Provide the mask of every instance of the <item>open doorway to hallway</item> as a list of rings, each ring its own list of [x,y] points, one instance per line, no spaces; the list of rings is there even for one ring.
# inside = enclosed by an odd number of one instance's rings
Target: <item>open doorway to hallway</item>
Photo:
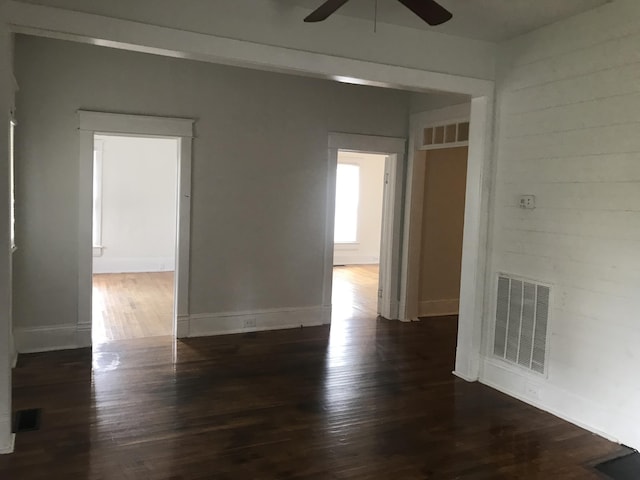
[[[410,175],[411,188],[409,213],[410,221],[408,248],[408,265],[406,318],[411,319],[459,315],[461,294],[463,243],[464,238],[468,160],[469,118],[464,116],[451,121],[445,117],[463,115],[468,108],[464,105],[436,111],[433,115],[442,115],[446,118],[428,119],[432,113],[416,114],[413,119],[414,127],[413,136],[415,148]]]
[[[123,136],[95,134],[94,139],[93,210],[92,343],[98,344],[112,341],[174,334],[174,281],[176,242],[179,141],[173,138]]]
[[[380,313],[379,302],[381,247],[385,177],[387,155],[352,151],[339,150],[336,175],[336,198],[335,209],[333,275],[333,291],[332,298],[334,319],[361,317],[375,318]]]
[[[423,180],[422,203],[416,206],[421,212],[421,237],[419,259],[417,317],[432,317],[459,314],[461,271],[468,147],[462,146],[423,151],[417,156]]]

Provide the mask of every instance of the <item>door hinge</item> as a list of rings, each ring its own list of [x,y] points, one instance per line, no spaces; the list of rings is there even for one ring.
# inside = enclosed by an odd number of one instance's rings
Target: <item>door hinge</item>
[[[378,298],[382,298],[383,291],[384,290],[380,289],[378,291]]]
[[[389,183],[389,178],[390,174],[389,173],[385,173],[385,185]]]

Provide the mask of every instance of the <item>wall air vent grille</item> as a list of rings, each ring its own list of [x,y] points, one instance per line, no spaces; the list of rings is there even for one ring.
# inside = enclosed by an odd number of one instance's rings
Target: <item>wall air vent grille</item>
[[[550,288],[546,286],[512,278],[501,275],[498,280],[495,331],[494,342],[494,355],[509,362],[541,374],[545,373],[547,346]]]

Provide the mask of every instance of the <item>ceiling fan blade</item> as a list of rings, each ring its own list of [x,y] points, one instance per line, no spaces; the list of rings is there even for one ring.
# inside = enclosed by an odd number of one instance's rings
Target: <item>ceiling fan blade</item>
[[[434,26],[442,24],[448,21],[453,17],[452,13],[433,0],[398,0],[409,9],[430,25]]]
[[[336,11],[345,4],[349,0],[328,0],[318,8],[304,19],[305,22],[320,22],[325,20]]]

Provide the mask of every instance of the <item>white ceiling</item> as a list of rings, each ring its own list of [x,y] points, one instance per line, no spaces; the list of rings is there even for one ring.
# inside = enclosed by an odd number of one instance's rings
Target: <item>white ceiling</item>
[[[607,3],[613,0],[437,0],[454,14],[454,18],[446,24],[431,28],[396,0],[378,0],[378,20],[382,22],[415,28],[424,29],[465,37],[496,42],[503,41]],[[338,10],[337,14],[373,20],[375,0],[351,0]],[[325,0],[276,0],[281,3],[301,6],[311,9],[317,8]]]

